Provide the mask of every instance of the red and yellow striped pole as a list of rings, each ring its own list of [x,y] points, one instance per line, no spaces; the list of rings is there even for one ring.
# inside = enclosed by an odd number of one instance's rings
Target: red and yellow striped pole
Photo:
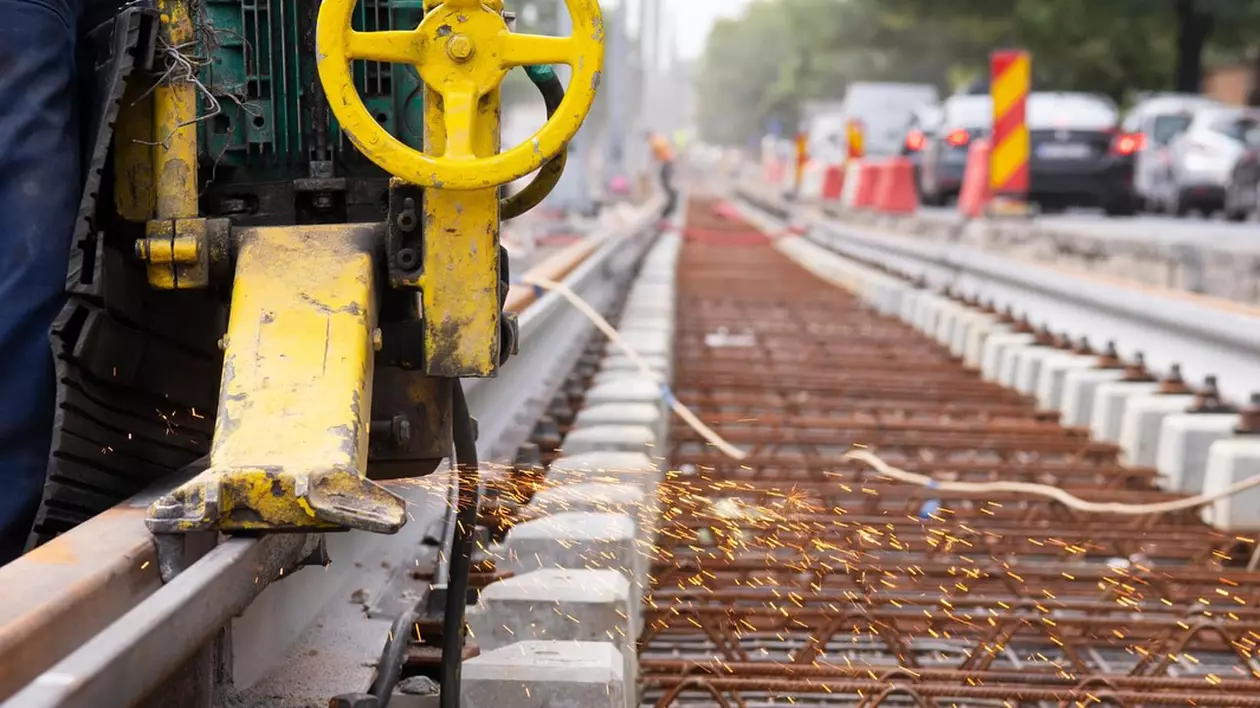
[[[994,198],[1007,203],[1026,204],[1029,190],[1030,139],[1026,123],[1026,105],[1031,86],[1031,60],[1028,52],[1017,50],[995,51],[991,56],[991,91],[993,102],[993,124],[990,159],[990,184]]]

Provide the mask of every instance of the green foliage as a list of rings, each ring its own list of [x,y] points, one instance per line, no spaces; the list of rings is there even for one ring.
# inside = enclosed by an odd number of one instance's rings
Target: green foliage
[[[1206,54],[1213,61],[1238,61],[1260,46],[1260,0],[758,0],[742,18],[720,22],[711,33],[700,76],[701,129],[708,140],[731,144],[745,143],[759,135],[772,119],[795,126],[801,105],[812,100],[839,100],[849,81],[880,80],[925,82],[957,87],[960,79],[986,76],[990,51],[1004,46],[1026,48],[1032,53],[1035,87],[1102,92],[1122,102],[1138,91],[1172,90],[1179,58],[1178,33],[1187,11],[1209,18]]]

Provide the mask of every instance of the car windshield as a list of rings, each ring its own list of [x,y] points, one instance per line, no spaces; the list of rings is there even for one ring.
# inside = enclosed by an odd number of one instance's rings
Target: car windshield
[[[1150,138],[1151,142],[1157,145],[1164,145],[1168,143],[1175,137],[1186,130],[1192,121],[1192,114],[1169,114],[1158,116],[1154,119]]]
[[[1117,110],[1105,100],[1095,96],[1084,94],[1035,93],[1029,96],[1027,111],[1027,123],[1031,130],[1055,130],[1066,129],[1083,130],[1110,130],[1117,125]]]

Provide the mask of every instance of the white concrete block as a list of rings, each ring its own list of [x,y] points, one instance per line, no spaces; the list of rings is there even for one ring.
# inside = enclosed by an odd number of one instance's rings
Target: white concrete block
[[[621,573],[611,570],[544,569],[498,581],[486,587],[480,595],[475,622],[470,619],[476,641],[482,651],[491,651],[523,641],[560,641],[611,642],[622,652],[628,687],[637,683],[637,664],[631,619],[632,592],[630,583]]]
[[[461,703],[466,708],[624,708],[629,704],[630,689],[624,669],[624,654],[610,642],[524,641],[482,654],[465,662],[462,668]]]
[[[622,311],[622,317],[632,314],[646,314],[673,317],[676,310],[676,302],[671,298],[644,296],[628,296]]]
[[[973,310],[959,319],[954,329],[952,338],[949,344],[950,351],[953,356],[963,358],[965,364],[968,351],[968,343],[972,336],[972,332],[997,323],[997,316],[980,310]]]
[[[984,359],[984,350],[987,339],[991,337],[1010,334],[1012,331],[1010,325],[999,323],[996,319],[990,322],[979,321],[968,329],[963,357],[965,367],[974,370],[981,369]]]
[[[658,446],[663,446],[667,438],[669,417],[665,415],[659,406],[645,403],[633,403],[629,404],[604,404],[586,408],[578,412],[574,424],[576,428],[586,428],[599,425],[630,425],[643,426],[652,430]],[[612,375],[618,372],[604,372],[599,376]],[[655,450],[649,456],[659,453]],[[601,381],[598,376],[595,381]],[[624,375],[629,372],[620,372]]]
[[[984,340],[981,367],[982,378],[987,381],[996,382],[1000,380],[1005,363],[1007,351],[1014,348],[1028,346],[1036,339],[1031,333],[1010,333],[991,335]]]
[[[1189,494],[1200,494],[1203,489],[1209,448],[1216,441],[1233,437],[1235,428],[1240,424],[1240,415],[1234,414],[1183,413],[1171,415],[1164,419],[1159,440],[1155,466],[1161,477],[1161,487]]]
[[[617,484],[605,482],[590,482],[577,484],[549,487],[539,491],[527,507],[541,515],[551,515],[570,512],[590,512],[628,515],[639,527],[645,520],[644,509],[648,504],[647,492],[640,486],[629,484]]]
[[[1171,415],[1185,413],[1194,401],[1194,396],[1172,395],[1152,395],[1129,398],[1125,407],[1118,443],[1121,449],[1120,460],[1122,464],[1140,467],[1155,467],[1163,421]]]
[[[574,428],[566,437],[563,443],[563,452],[574,455],[596,452],[637,452],[652,456],[658,456],[655,431],[645,426],[625,425],[597,425],[587,428]]]
[[[653,284],[633,287],[629,293],[627,299],[637,302],[649,302],[653,303],[672,302],[676,301],[676,290],[673,285]]]
[[[600,373],[615,371],[628,371],[641,373],[637,363],[627,355],[621,353],[605,356],[600,365]],[[670,371],[672,362],[669,355],[642,355],[641,357],[653,372],[663,374]]]
[[[1098,356],[1065,353],[1059,356],[1047,357],[1043,362],[1034,393],[1041,409],[1059,411],[1064,396],[1066,376],[1071,370],[1088,370],[1097,365]]]
[[[576,484],[593,482],[638,485],[650,494],[659,482],[663,473],[650,457],[642,453],[614,452],[596,452],[587,454],[562,456],[553,462],[548,471],[547,480],[553,484]]]
[[[676,306],[675,297],[669,293],[659,293],[637,292],[628,295],[623,313],[645,311],[672,315],[675,311]]]
[[[631,403],[627,404],[602,404],[586,408],[578,412],[574,423],[576,427],[584,428],[602,425],[630,425],[643,426],[654,429],[658,428],[664,417],[659,408],[651,404],[641,403]]]
[[[1016,351],[1014,376],[1009,385],[1021,393],[1028,394],[1035,394],[1042,366],[1046,359],[1062,355],[1064,351],[1053,347],[1033,346]]]
[[[591,379],[591,386],[597,386],[607,384],[612,382],[641,376],[640,372],[637,368],[632,370],[627,369],[619,370],[600,371]],[[654,372],[660,375],[664,376],[664,372]],[[644,405],[652,405],[650,404],[641,404]]]
[[[921,290],[916,295],[910,305],[910,309],[907,314],[906,323],[916,329],[920,329],[920,324],[924,318],[923,312],[930,302],[934,302],[938,299],[935,294],[927,290]]]
[[[913,325],[921,332],[930,336],[934,332],[941,309],[951,302],[942,296],[931,294],[920,299],[916,319]]]
[[[544,568],[590,569],[612,569],[624,573],[633,580],[631,573],[638,563],[635,542],[634,520],[626,515],[594,512],[565,512],[517,524],[509,531],[505,541],[506,556],[503,560],[504,569],[521,574]]]
[[[1100,382],[1095,388],[1090,426],[1091,436],[1095,441],[1119,442],[1124,414],[1129,399],[1136,396],[1151,396],[1159,390],[1159,384],[1152,382],[1137,382],[1117,380]]]
[[[632,590],[631,616],[636,637],[640,626],[639,602],[646,586],[649,544],[639,540],[639,528],[634,518],[626,515],[597,512],[564,512],[516,524],[508,533],[504,542],[505,556],[497,566],[518,575],[541,569],[605,569],[619,571],[630,581]]]
[[[1215,442],[1210,448],[1204,484],[1203,495],[1213,495],[1222,492],[1236,484],[1260,474],[1260,437],[1242,436]],[[1201,513],[1204,521],[1225,532],[1236,533],[1240,532],[1253,533],[1260,530],[1260,487],[1253,487],[1225,499],[1221,499],[1203,508]]]
[[[634,331],[655,331],[660,332],[672,338],[674,331],[675,324],[673,315],[639,311],[639,312],[624,313],[620,322],[620,329]]]
[[[904,283],[885,278],[880,281],[876,287],[870,301],[876,310],[882,314],[890,316],[898,316],[901,310],[903,297],[912,288]]]
[[[940,344],[947,346],[952,340],[955,328],[958,324],[960,319],[971,312],[971,308],[953,301],[947,300],[938,306],[936,321],[933,328],[928,334]]]
[[[618,333],[623,343],[642,356],[652,355],[659,356],[668,356],[672,351],[672,337],[670,332],[658,329],[636,329],[620,331]],[[606,345],[605,352],[612,355],[624,353],[616,342],[609,341]]]
[[[1065,372],[1063,393],[1059,409],[1062,414],[1061,423],[1065,426],[1075,426],[1090,427],[1093,416],[1096,387],[1105,382],[1118,380],[1124,376],[1124,371],[1109,369],[1078,369]]]
[[[651,403],[662,407],[660,383],[641,375],[637,377],[612,381],[595,386],[588,390],[586,398],[587,405],[592,406],[609,403]]]
[[[896,314],[904,322],[908,324],[912,324],[917,310],[919,300],[923,295],[927,294],[925,290],[911,287],[904,292],[901,298],[900,305]]]
[[[1035,340],[1029,342],[1005,347],[999,356],[999,368],[996,383],[1004,387],[1014,389],[1015,382],[1018,378],[1020,363],[1024,352],[1036,347]]]
[[[476,642],[483,651],[494,650],[524,640],[555,640],[609,642],[624,648],[632,642],[629,636],[630,582],[623,574],[613,570],[573,569],[543,569],[493,582],[480,593],[479,603],[483,630],[476,633]]]

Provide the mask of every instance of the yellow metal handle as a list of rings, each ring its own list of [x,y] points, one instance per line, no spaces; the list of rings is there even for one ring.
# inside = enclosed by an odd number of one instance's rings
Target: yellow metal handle
[[[316,29],[318,72],[335,117],[361,152],[384,170],[413,184],[437,189],[478,190],[509,183],[534,171],[559,152],[575,136],[594,102],[603,62],[603,22],[598,0],[565,0],[575,32],[567,38],[511,33],[501,14],[478,0],[448,0],[429,12],[416,30],[357,32],[350,27],[356,0],[323,0]],[[388,133],[371,115],[354,86],[350,65],[352,59],[412,64],[429,87],[442,97],[445,120],[446,146],[444,155],[429,155],[409,147]],[[510,69],[517,66],[565,64],[573,69],[569,90],[557,113],[525,143],[493,156],[477,157],[473,150],[473,137],[480,110],[480,99],[498,87]]]

